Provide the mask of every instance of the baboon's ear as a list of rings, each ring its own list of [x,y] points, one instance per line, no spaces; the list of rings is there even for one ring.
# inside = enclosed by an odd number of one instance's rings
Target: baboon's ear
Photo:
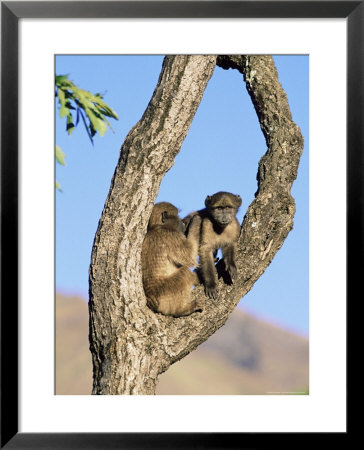
[[[163,224],[164,223],[165,223],[167,219],[168,214],[167,211],[163,211],[162,214],[161,219]]]
[[[205,200],[205,206],[208,207],[210,203],[211,197],[212,196],[207,196]]]
[[[242,204],[242,200],[240,195],[236,195],[237,203],[237,207],[240,207]]]

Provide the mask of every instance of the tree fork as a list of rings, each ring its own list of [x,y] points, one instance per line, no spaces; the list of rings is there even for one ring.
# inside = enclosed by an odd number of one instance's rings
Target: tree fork
[[[295,205],[290,193],[292,183],[296,177],[303,141],[299,128],[292,120],[286,95],[279,82],[273,59],[269,56],[169,56],[165,58],[159,80],[150,102],[142,118],[125,139],[100,221],[93,246],[89,276],[90,347],[93,361],[93,394],[154,394],[159,374],[188,354],[223,325],[241,297],[245,295],[268,266],[292,228]],[[205,297],[201,286],[194,288],[192,295],[199,298],[205,305],[204,313],[195,313],[188,317],[174,318],[154,313],[147,307],[141,279],[140,252],[151,210],[164,175],[172,165],[186,135],[216,63],[225,69],[232,68],[241,71],[255,107],[268,148],[260,162],[257,176],[258,186],[256,197],[248,209],[241,228],[237,256],[238,278],[233,285],[225,285],[221,276],[219,283],[219,299],[215,302]]]

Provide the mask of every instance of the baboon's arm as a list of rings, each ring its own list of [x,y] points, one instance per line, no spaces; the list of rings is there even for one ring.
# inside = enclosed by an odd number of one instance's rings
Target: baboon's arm
[[[237,276],[237,270],[235,260],[236,262],[235,254],[236,256],[236,243],[231,243],[222,247],[222,251],[225,265],[225,269],[229,274],[231,278],[231,280],[234,280]]]

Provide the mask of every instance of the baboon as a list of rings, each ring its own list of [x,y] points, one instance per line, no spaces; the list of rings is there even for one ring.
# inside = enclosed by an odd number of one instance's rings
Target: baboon
[[[178,215],[178,209],[170,203],[162,202],[154,205],[149,222],[146,236],[143,243],[141,256],[143,284],[148,306],[156,312],[176,317],[188,315],[196,311],[202,311],[201,305],[195,301],[191,301],[191,291],[194,285],[198,284],[198,277],[195,273],[190,271],[190,267],[195,267],[198,252],[201,218],[194,216],[185,235],[185,227]]]
[[[183,221],[187,227],[193,217],[200,216],[202,220],[200,239],[199,256],[200,273],[202,278],[206,295],[211,298],[216,299],[218,294],[216,269],[214,264],[218,249],[221,248],[224,260],[225,269],[233,282],[237,275],[237,270],[235,261],[236,245],[240,231],[240,225],[236,218],[236,214],[242,203],[241,197],[227,192],[218,192],[211,196],[206,196],[205,203],[206,208],[190,214]]]

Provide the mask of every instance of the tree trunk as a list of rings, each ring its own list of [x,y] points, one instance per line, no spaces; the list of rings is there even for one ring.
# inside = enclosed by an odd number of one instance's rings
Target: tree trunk
[[[172,364],[188,354],[223,325],[238,302],[250,289],[269,264],[292,228],[295,205],[290,193],[292,183],[296,177],[303,141],[299,128],[293,123],[286,96],[279,82],[273,59],[269,56],[166,56],[158,83],[151,100],[142,118],[125,139],[94,241],[89,276],[90,347],[93,361],[93,394],[154,394],[158,376]],[[219,283],[219,300],[215,302],[205,297],[202,286],[195,287],[192,294],[202,300],[205,306],[203,313],[195,313],[188,317],[174,318],[154,313],[147,306],[142,285],[140,255],[149,217],[163,177],[173,164],[188,130],[216,64],[226,69],[231,68],[239,70],[243,75],[266,139],[268,150],[259,163],[258,188],[255,199],[249,207],[242,225],[237,254],[238,279],[231,285],[225,284],[221,276]]]

